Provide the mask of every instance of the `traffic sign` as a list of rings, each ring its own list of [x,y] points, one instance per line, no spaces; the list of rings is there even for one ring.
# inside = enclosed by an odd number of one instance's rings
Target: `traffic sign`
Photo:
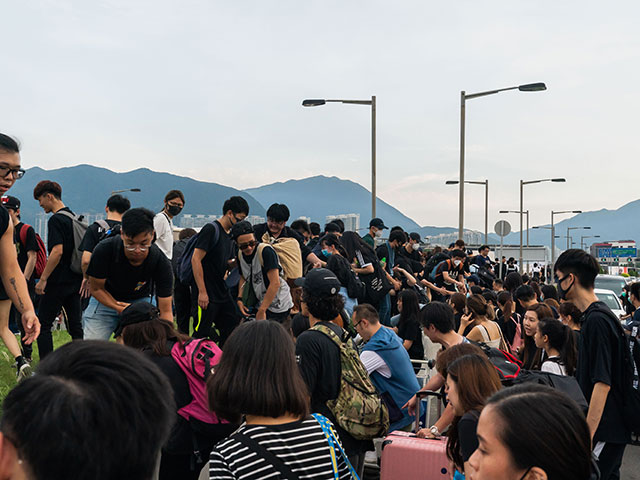
[[[495,233],[501,237],[505,237],[507,235],[511,232],[511,226],[508,222],[504,220],[500,220],[495,224],[494,229]]]

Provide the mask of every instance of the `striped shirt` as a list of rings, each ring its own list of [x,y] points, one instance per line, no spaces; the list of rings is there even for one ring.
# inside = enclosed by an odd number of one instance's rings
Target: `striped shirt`
[[[301,479],[320,479],[333,480],[334,476],[329,445],[320,424],[310,416],[303,420],[279,425],[252,425],[242,424],[236,433],[240,433],[253,439],[277,457]],[[211,453],[209,467],[209,479],[249,480],[268,479],[276,480],[283,478],[273,465],[236,440],[230,437],[218,443]],[[352,479],[349,469],[337,450],[336,456],[340,480]]]

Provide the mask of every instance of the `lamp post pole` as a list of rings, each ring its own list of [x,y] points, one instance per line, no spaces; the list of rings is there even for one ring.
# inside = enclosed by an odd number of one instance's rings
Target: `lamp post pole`
[[[485,186],[485,219],[484,242],[486,246],[488,243],[488,214],[489,208],[488,210],[489,188],[489,183],[488,179],[484,181],[465,181],[464,183],[468,184],[483,185]],[[460,182],[456,180],[450,180],[445,182],[445,184],[450,185],[455,185]]]
[[[566,214],[578,214],[583,212],[580,210],[566,211],[551,211],[551,267],[553,273],[553,268],[555,261],[555,236],[554,217],[555,215]]]

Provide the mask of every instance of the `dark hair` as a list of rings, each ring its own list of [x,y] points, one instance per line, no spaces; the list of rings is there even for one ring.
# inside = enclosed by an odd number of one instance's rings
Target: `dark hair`
[[[457,292],[452,294],[449,298],[450,302],[454,308],[455,311],[459,313],[463,313],[466,305],[466,296],[461,293]]]
[[[154,213],[145,208],[139,207],[127,210],[122,218],[121,229],[123,234],[129,237],[133,238],[143,233],[154,233]]]
[[[447,380],[452,379],[457,385],[458,398],[460,403],[459,407],[466,413],[472,411],[481,411],[488,398],[501,389],[502,385],[496,369],[489,361],[486,355],[482,353],[477,354],[465,355],[451,362],[447,368]],[[464,471],[464,461],[461,450],[458,428],[458,424],[461,417],[456,415],[452,423],[447,442],[447,455],[460,471]]]
[[[419,233],[415,232],[411,232],[409,235],[409,239],[419,242],[420,242],[421,238]]]
[[[276,418],[288,413],[305,418],[309,411],[309,400],[307,387],[300,373],[296,360],[293,339],[278,322],[261,321],[245,322],[236,328],[225,343],[225,349],[221,359],[207,385],[210,408],[222,417],[231,421],[238,421],[241,415],[252,415]]]
[[[316,319],[324,321],[331,321],[340,315],[344,306],[344,299],[339,293],[328,296],[315,296],[303,288],[302,293],[302,302],[306,304],[309,312]]]
[[[515,291],[514,298],[518,300],[525,302],[536,300],[536,293],[531,285],[520,285]]]
[[[421,309],[419,317],[420,323],[424,329],[432,325],[441,333],[447,333],[454,330],[454,313],[452,307],[445,303],[436,301],[426,305]]]
[[[482,295],[483,291],[482,287],[481,287],[477,285],[472,285],[469,289],[471,294],[480,295]]]
[[[501,390],[492,396],[487,402],[485,409],[492,408],[499,420],[492,426],[501,442],[509,452],[516,467],[521,471],[535,466],[544,470],[549,480],[582,480],[590,478],[591,470],[591,435],[584,416],[577,404],[565,394],[552,388],[532,383],[526,383]]]
[[[636,281],[628,285],[629,289],[629,294],[633,294],[636,298],[638,300],[640,300],[640,282]]]
[[[553,309],[557,310],[559,307],[559,302],[556,300],[552,298],[545,298],[543,302],[541,302],[549,306]],[[554,317],[556,316],[554,311]]]
[[[465,243],[463,239],[459,239],[454,242],[455,248],[456,248],[460,249],[465,247]]]
[[[505,289],[513,293],[519,286],[523,284],[521,275],[517,272],[511,272],[505,277],[503,285]]]
[[[359,319],[363,318],[367,319],[370,323],[377,324],[379,323],[379,316],[377,311],[371,304],[363,303],[355,306],[353,310],[354,316],[356,323]]]
[[[247,202],[243,197],[239,196],[232,196],[224,202],[222,210],[222,214],[225,215],[229,211],[235,214],[240,214],[244,213],[245,215],[249,215],[249,206]]]
[[[49,193],[53,195],[57,199],[61,199],[62,193],[62,187],[56,182],[48,180],[41,180],[35,187],[33,193],[34,199],[37,200],[42,196]]]
[[[347,253],[340,240],[336,235],[330,233],[323,236],[320,240],[320,245],[325,244],[328,246],[332,246],[336,248],[342,257],[347,257]]]
[[[546,285],[546,284],[541,286],[541,292],[544,297],[545,301],[547,299],[553,299],[558,300],[558,296],[556,287],[553,285]]]
[[[357,250],[362,251],[365,258],[368,256],[377,260],[375,252],[370,245],[365,242],[356,232],[346,231],[341,238],[341,242],[347,253],[347,258],[350,263],[355,259]]]
[[[529,284],[530,280],[530,278],[528,274],[523,272],[522,277],[523,284]]]
[[[171,351],[167,344],[168,340],[175,340],[183,343],[189,340],[190,337],[178,332],[169,321],[158,318],[151,318],[147,321],[142,321],[125,326],[122,331],[122,340],[124,344],[137,350],[150,350],[158,356],[171,356]]]
[[[537,303],[530,306],[525,311],[532,311],[536,313],[538,320],[545,318],[554,318],[553,312],[549,306],[543,303]]]
[[[255,233],[253,227],[250,222],[246,221],[245,219],[234,224],[231,229],[230,234],[234,241],[237,241],[238,237],[242,235],[251,234]]]
[[[114,343],[95,340],[86,340],[65,344],[50,354],[38,365],[37,374],[16,385],[4,401],[0,430],[10,439],[36,479],[110,480],[115,479],[151,479],[160,450],[168,438],[176,410],[171,387],[165,375],[146,357],[133,349]]]
[[[531,281],[529,284],[534,291],[536,296],[536,298],[539,302],[542,294],[539,284],[535,281]]]
[[[479,247],[478,250],[479,253],[483,251],[485,249],[489,249],[491,248],[487,245],[483,245]]]
[[[331,221],[335,224],[340,228],[340,233],[343,233],[345,230],[345,226],[343,220],[339,218],[337,218]]]
[[[530,369],[534,370],[540,368],[542,360],[542,350],[536,346],[534,338],[525,334],[523,328],[523,338],[524,344],[522,349],[520,352],[519,357],[522,362],[525,369]],[[535,312],[538,320],[549,317],[553,318],[553,314],[551,308],[545,304],[537,303],[530,306],[525,310]]]
[[[398,323],[398,327],[403,325],[413,318],[417,321],[418,316],[420,312],[420,308],[417,293],[411,289],[406,289],[399,292],[397,300],[402,301],[402,309]]]
[[[129,199],[119,194],[115,194],[110,197],[107,201],[106,205],[107,209],[113,212],[116,212],[120,214],[123,214],[132,207]]]
[[[407,237],[404,231],[400,230],[395,230],[390,232],[388,240],[390,242],[396,241],[402,244],[406,243],[406,239]]]
[[[505,323],[512,317],[515,312],[515,304],[513,300],[510,292],[506,291],[502,291],[497,297],[498,306],[500,307],[503,312],[503,318]]]
[[[299,219],[291,223],[290,228],[299,232],[302,232],[311,233],[309,225],[306,221],[307,220]]]
[[[454,258],[466,258],[466,254],[463,250],[459,249],[453,249],[455,250],[451,251],[451,257]]]
[[[580,285],[586,289],[594,288],[595,279],[599,272],[600,268],[597,260],[590,254],[580,249],[569,249],[562,253],[556,261],[554,268],[556,272],[561,271],[565,276],[571,273],[575,275]]]
[[[482,295],[488,303],[492,303],[494,306],[498,306],[497,298],[497,294],[493,291],[491,290],[485,289],[482,294]]]
[[[504,286],[504,284],[503,280],[499,278],[495,278],[493,281],[493,283],[498,284],[496,285]]]
[[[559,351],[561,365],[565,366],[566,375],[573,376],[577,365],[577,349],[574,336],[572,330],[561,322],[551,317],[538,320],[538,329],[541,334],[548,336],[549,345]]]
[[[316,236],[320,234],[320,225],[316,222],[311,222],[309,225],[309,227],[310,231],[313,236]]]
[[[284,204],[273,203],[268,209],[266,213],[267,217],[277,222],[287,221],[290,216],[290,212],[287,206]]]
[[[7,153],[20,153],[20,147],[17,141],[11,137],[5,134],[0,133],[0,152]]]
[[[480,347],[473,343],[463,342],[464,343],[457,344],[438,352],[436,356],[436,360],[435,367],[437,372],[444,377],[446,377],[448,373],[448,366],[456,360],[466,355],[485,355]]]
[[[181,240],[187,239],[197,234],[197,232],[192,228],[183,228],[179,233],[178,239]]]
[[[559,314],[566,317],[570,317],[572,321],[575,325],[580,325],[583,313],[576,305],[571,302],[561,302],[558,310]]]
[[[325,233],[341,233],[341,231],[340,226],[336,223],[332,221],[332,222],[327,223],[324,228]]]
[[[171,200],[178,198],[183,202],[183,205],[185,203],[185,199],[183,193],[179,190],[171,190],[165,195],[164,199],[164,203],[166,203]]]
[[[493,310],[486,300],[482,295],[474,294],[467,298],[466,304],[468,309],[476,316],[483,316],[490,320],[494,320],[494,314]]]

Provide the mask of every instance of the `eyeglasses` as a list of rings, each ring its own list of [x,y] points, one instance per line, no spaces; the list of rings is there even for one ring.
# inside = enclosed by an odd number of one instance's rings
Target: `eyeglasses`
[[[5,178],[10,174],[15,180],[20,179],[24,176],[25,172],[25,170],[21,168],[16,169],[8,167],[0,166],[0,176],[1,178]]]
[[[133,252],[137,250],[141,252],[145,252],[149,250],[149,249],[152,245],[151,244],[145,245],[136,245],[124,244],[124,247],[126,251]]]
[[[248,248],[254,247],[258,243],[256,240],[241,244],[238,244],[238,248],[241,250],[244,250]]]

